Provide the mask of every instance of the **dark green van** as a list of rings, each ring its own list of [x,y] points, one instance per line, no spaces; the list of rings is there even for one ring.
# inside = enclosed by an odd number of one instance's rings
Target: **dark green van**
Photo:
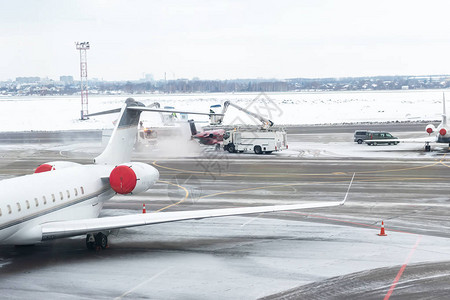
[[[392,145],[390,144],[396,145],[400,142],[396,141],[398,138],[393,136],[388,132],[370,132],[369,135],[368,139],[364,141],[369,145],[385,144]]]

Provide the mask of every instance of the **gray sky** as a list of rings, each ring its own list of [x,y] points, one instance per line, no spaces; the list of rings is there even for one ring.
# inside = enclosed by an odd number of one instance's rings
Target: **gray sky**
[[[450,2],[443,0],[412,1],[394,0],[365,1],[361,0],[235,1],[178,0],[166,1],[108,0],[65,1],[55,0],[18,0],[14,1],[2,0],[0,12],[0,80],[14,79],[19,76],[37,76],[58,79],[60,75],[72,75],[79,79],[79,54],[75,48],[75,41],[89,41],[92,49],[88,51],[88,77],[109,80],[133,80],[142,78],[144,73],[152,73],[156,79],[162,79],[166,71],[168,79],[197,77],[204,79],[322,77],[390,75],[450,74]]]

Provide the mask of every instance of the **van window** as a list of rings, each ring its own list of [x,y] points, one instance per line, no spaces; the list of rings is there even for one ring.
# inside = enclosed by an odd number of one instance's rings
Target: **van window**
[[[392,135],[388,133],[387,132],[386,137],[391,138],[392,138]]]

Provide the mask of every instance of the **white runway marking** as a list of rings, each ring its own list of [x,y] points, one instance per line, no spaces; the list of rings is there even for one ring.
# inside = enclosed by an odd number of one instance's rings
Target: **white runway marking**
[[[242,224],[241,227],[242,227],[252,222],[261,216],[261,214],[258,214],[257,216]]]
[[[115,300],[119,300],[131,293],[138,289],[145,284],[146,284],[150,282],[158,277],[169,270],[170,269],[174,267],[169,267],[163,270],[151,277],[147,280],[144,281],[133,288],[126,292],[120,296],[115,298]]]

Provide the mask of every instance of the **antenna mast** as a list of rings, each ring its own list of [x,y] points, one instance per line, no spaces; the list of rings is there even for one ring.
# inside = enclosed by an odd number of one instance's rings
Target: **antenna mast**
[[[81,120],[89,119],[85,116],[88,115],[88,92],[87,69],[87,52],[90,48],[89,42],[76,42],[76,49],[80,51],[80,78],[81,94]]]

